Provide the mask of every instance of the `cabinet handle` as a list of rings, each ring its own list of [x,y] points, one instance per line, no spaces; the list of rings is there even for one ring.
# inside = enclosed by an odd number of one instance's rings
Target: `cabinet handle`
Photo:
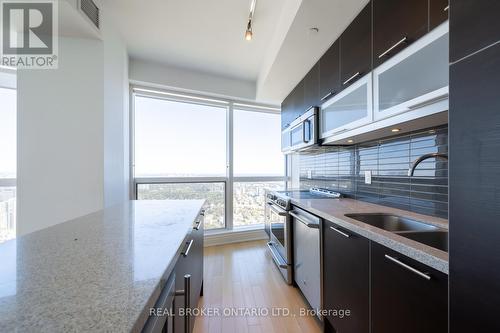
[[[345,132],[349,130],[349,128],[343,128],[337,131],[334,132],[337,134],[339,134]]]
[[[197,231],[199,230],[202,223],[202,220],[200,220],[196,222],[196,226],[194,227],[192,228]]]
[[[447,6],[443,9],[444,12],[448,11],[450,6],[449,5]]]
[[[321,98],[321,101],[323,101],[327,99],[335,93],[336,92],[332,91],[330,92]]]
[[[431,276],[429,274],[425,273],[422,272],[408,265],[393,257],[386,254],[385,253],[385,258],[386,258],[404,268],[410,271],[427,280],[431,280]]]
[[[378,56],[379,59],[385,56],[386,55],[401,44],[407,41],[407,36],[403,37],[403,38],[388,49]]]
[[[186,274],[184,277],[184,288],[185,294],[184,301],[184,305],[186,312],[184,315],[184,320],[185,332],[190,332],[190,310],[189,312],[190,306],[190,296],[191,288],[190,284],[191,276],[190,274]]]
[[[189,253],[191,248],[194,241],[195,240],[191,239],[188,244],[187,248],[183,254],[184,257],[187,257]]]
[[[343,85],[345,85],[357,77],[362,73],[358,72],[356,73],[345,81],[344,80]]]
[[[439,96],[436,97],[423,102],[418,103],[413,105],[408,106],[408,109],[415,109],[430,105],[447,99],[448,98],[448,94],[446,92],[446,94]]]
[[[185,276],[184,274],[184,290],[179,290],[175,292],[175,296],[184,296],[184,307],[185,311],[184,316],[184,332],[189,332],[190,330],[190,298],[191,286],[190,279],[191,281],[191,276],[190,274],[186,274]]]
[[[350,235],[338,229],[331,226],[330,225],[330,229],[334,231],[347,238],[350,238]]]

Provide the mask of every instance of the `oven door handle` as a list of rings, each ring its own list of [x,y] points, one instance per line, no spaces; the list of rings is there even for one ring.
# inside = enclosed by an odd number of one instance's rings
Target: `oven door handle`
[[[289,212],[290,215],[305,225],[310,228],[319,229],[319,223],[312,222],[300,216],[292,211],[293,212]]]
[[[267,243],[274,261],[278,266],[280,268],[286,269],[288,268],[288,264],[282,259],[275,247],[274,243],[270,242]]]
[[[280,216],[286,216],[289,214],[284,210],[280,209],[276,207],[276,205],[271,202],[267,202],[267,204],[270,208],[272,210],[277,214]]]

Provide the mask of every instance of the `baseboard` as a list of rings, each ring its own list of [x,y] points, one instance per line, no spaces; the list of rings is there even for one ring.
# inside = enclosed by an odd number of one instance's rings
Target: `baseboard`
[[[242,242],[268,239],[268,236],[264,230],[259,229],[257,230],[252,230],[232,231],[224,232],[213,234],[205,234],[204,239],[204,247],[212,246],[228,244]]]

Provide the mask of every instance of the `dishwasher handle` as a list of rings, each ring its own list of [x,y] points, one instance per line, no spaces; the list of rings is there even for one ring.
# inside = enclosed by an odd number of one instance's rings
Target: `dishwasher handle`
[[[300,216],[292,211],[288,213],[296,219],[310,228],[319,229],[319,223],[317,222],[313,222],[304,217]]]

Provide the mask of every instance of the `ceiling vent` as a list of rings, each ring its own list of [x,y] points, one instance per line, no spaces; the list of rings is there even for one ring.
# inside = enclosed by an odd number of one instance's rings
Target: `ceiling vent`
[[[84,14],[97,29],[100,30],[100,9],[95,3],[93,0],[80,0],[80,9]]]

